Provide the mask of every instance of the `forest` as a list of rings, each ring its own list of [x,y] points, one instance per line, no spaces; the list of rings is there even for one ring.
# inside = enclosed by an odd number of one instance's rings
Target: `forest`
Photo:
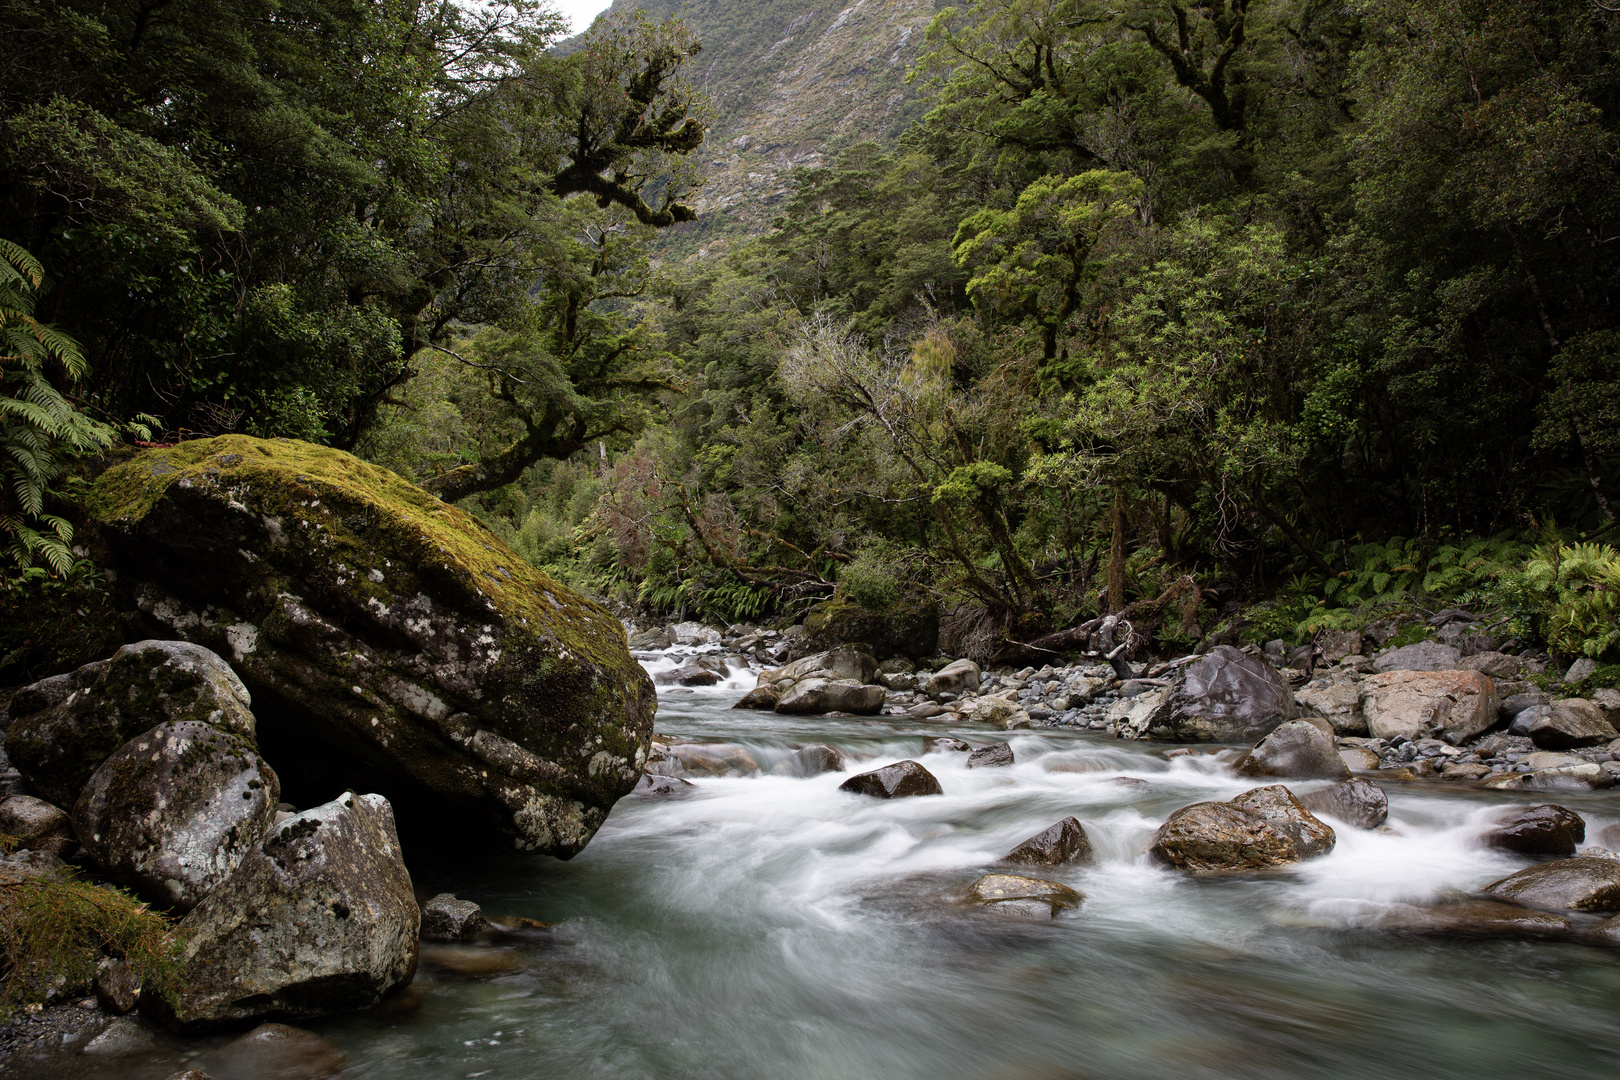
[[[0,68],[0,595],[10,611],[72,610],[100,590],[93,542],[75,533],[77,476],[117,448],[235,433],[323,442],[387,467],[472,512],[538,568],[578,590],[654,613],[722,622],[799,620],[814,606],[938,613],[941,649],[982,660],[1063,650],[1066,631],[1102,613],[1129,614],[1142,653],[1222,640],[1297,642],[1406,608],[1466,607],[1557,657],[1620,661],[1620,554],[1613,545],[1620,466],[1620,13],[1595,0],[975,0],[937,10],[909,83],[925,107],[892,144],[854,143],[798,175],[774,229],[686,258],[711,104],[691,77],[703,43],[677,19],[619,16],[562,50],[563,23],[536,0],[469,6],[435,0],[4,0]],[[0,668],[44,674],[52,646],[9,633]]]

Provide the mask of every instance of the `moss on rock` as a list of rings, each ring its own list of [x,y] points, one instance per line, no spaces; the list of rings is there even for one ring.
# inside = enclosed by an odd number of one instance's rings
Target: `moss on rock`
[[[938,649],[939,625],[938,610],[930,599],[918,596],[904,597],[881,609],[870,608],[854,602],[840,591],[831,599],[815,606],[805,619],[806,648],[827,649],[846,644],[864,644],[879,661],[900,655],[914,659],[933,655]]]

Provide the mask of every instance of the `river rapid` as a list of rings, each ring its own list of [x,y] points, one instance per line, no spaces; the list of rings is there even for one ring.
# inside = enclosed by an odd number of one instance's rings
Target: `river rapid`
[[[1211,755],[1165,758],[1166,746],[1120,742],[1097,733],[944,727],[897,718],[792,718],[729,708],[755,680],[745,671],[724,686],[660,691],[660,734],[745,746],[765,770],[747,778],[696,779],[688,798],[624,798],[586,850],[570,862],[510,855],[474,866],[412,868],[424,894],[450,889],[493,914],[523,915],[555,925],[498,946],[427,946],[415,985],[377,1011],[309,1025],[348,1052],[346,1078],[704,1080],[1057,1080],[1061,1078],[1608,1077],[1620,1075],[1620,953],[1583,945],[1420,938],[1385,934],[1370,926],[1387,907],[1473,890],[1530,862],[1480,845],[1476,837],[1496,809],[1510,802],[1550,801],[1443,785],[1391,784],[1388,829],[1366,833],[1335,822],[1338,844],[1330,855],[1269,876],[1199,881],[1153,865],[1142,855],[1157,825],[1191,801],[1229,798],[1253,786]],[[957,893],[1015,845],[1070,814],[1082,820],[1098,856],[1095,867],[1034,872],[1084,893],[1083,907],[1050,920],[964,908]],[[910,757],[939,778],[945,795],[882,802],[839,792],[846,775]],[[1016,765],[968,771],[963,753],[922,754],[922,737],[947,733],[975,744],[1010,740]],[[791,749],[808,741],[832,744],[850,757],[849,773],[794,776]],[[1586,816],[1592,834],[1620,816],[1620,799],[1599,794],[1556,799]]]

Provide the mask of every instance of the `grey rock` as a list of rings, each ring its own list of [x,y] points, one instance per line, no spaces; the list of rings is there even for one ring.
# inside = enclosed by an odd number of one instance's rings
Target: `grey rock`
[[[1563,680],[1566,684],[1573,684],[1578,683],[1588,678],[1596,672],[1598,665],[1597,661],[1589,657],[1583,657],[1574,661],[1564,675]]]
[[[733,709],[744,709],[762,711],[774,711],[781,696],[781,691],[777,686],[761,685],[748,692],[745,696],[733,705]]]
[[[1531,856],[1571,856],[1576,854],[1579,845],[1585,838],[1586,826],[1580,815],[1562,806],[1547,804],[1515,809],[1499,820],[1485,835],[1485,842],[1491,846]]]
[[[859,715],[876,715],[881,711],[886,695],[883,686],[861,684],[851,681],[811,678],[797,682],[777,701],[776,712],[797,715],[822,715],[833,712],[843,712]]]
[[[0,852],[0,885],[15,884],[22,881],[58,875],[66,872],[66,864],[61,858],[49,852],[34,850],[20,850],[8,854]]]
[[[34,791],[55,804],[71,807],[96,767],[133,737],[164,723],[195,721],[250,739],[256,734],[250,696],[228,664],[211,650],[187,642],[145,641],[120,648],[111,658],[19,690],[11,703],[13,721],[7,736],[7,755]]]
[[[1550,705],[1552,699],[1548,694],[1538,691],[1532,691],[1512,695],[1502,698],[1499,705],[1499,716],[1502,720],[1511,722],[1526,710],[1538,706]]]
[[[1508,734],[1528,738],[1532,725],[1545,722],[1551,717],[1551,701],[1527,705],[1515,713],[1508,729]]]
[[[1238,771],[1250,776],[1287,778],[1349,780],[1350,772],[1336,750],[1332,737],[1307,721],[1296,720],[1283,723],[1258,743],[1237,765]]]
[[[795,754],[800,774],[807,777],[820,775],[829,772],[841,772],[845,767],[845,759],[843,754],[835,748],[824,744],[811,744],[798,749]]]
[[[796,683],[805,679],[816,678],[870,684],[876,677],[879,663],[863,648],[845,646],[809,655],[779,668],[769,669],[761,673],[757,681],[760,686]]]
[[[708,667],[696,662],[689,662],[681,667],[658,673],[654,678],[655,683],[662,685],[676,685],[689,687],[704,686],[711,686],[723,681],[723,675],[712,670]]]
[[[633,650],[660,651],[670,648],[674,644],[674,640],[666,628],[651,628],[635,635],[629,639],[629,648]]]
[[[998,910],[1032,914],[1043,914],[1054,917],[1063,910],[1079,907],[1084,899],[1083,895],[1059,883],[1007,874],[989,874],[981,876],[968,886],[967,896],[970,903]]]
[[[460,899],[450,893],[440,893],[422,905],[421,914],[420,935],[425,940],[460,941],[472,938],[489,929],[490,923],[476,903]]]
[[[1528,735],[1538,747],[1553,750],[1567,750],[1605,745],[1620,735],[1598,707],[1586,699],[1573,698],[1554,701],[1544,714],[1540,712],[1525,725],[1522,733]]]
[[[1014,752],[1008,743],[994,743],[971,751],[967,763],[968,768],[1006,767],[1015,764]]]
[[[139,1018],[120,1016],[86,1044],[82,1052],[90,1057],[122,1057],[153,1051],[157,1045],[153,1030]]]
[[[1620,911],[1620,863],[1604,858],[1574,857],[1537,865],[1487,885],[1483,891],[1487,896],[1527,907],[1553,911],[1570,910],[1593,912]]]
[[[980,684],[980,666],[971,660],[961,659],[952,662],[930,675],[923,685],[924,693],[937,700],[946,694],[959,695],[966,691],[978,691]]]
[[[1462,656],[1457,665],[1458,669],[1478,671],[1496,680],[1506,680],[1516,678],[1522,667],[1522,661],[1517,657],[1493,651]]]
[[[1461,670],[1421,671],[1403,669],[1374,674],[1361,682],[1362,706],[1370,735],[1393,742],[1436,737],[1456,746],[1482,733],[1497,723],[1499,706],[1493,681],[1481,673]]]
[[[1148,738],[1184,742],[1221,742],[1256,741],[1297,714],[1294,698],[1288,683],[1275,669],[1235,648],[1224,645],[1175,670],[1170,687],[1115,706],[1126,710],[1119,718],[1109,712],[1121,738]]]
[[[1382,673],[1396,671],[1415,671],[1428,672],[1457,669],[1461,656],[1460,651],[1455,647],[1436,642],[1425,641],[1384,652],[1374,659],[1375,672]]]
[[[939,752],[968,752],[972,749],[970,745],[962,740],[951,737],[925,737],[923,741],[923,749],[925,754]]]
[[[1034,866],[1089,865],[1096,860],[1083,825],[1076,818],[1068,817],[1020,844],[1004,857],[1003,862]]]
[[[15,795],[0,803],[0,834],[14,838],[19,849],[44,851],[63,859],[74,852],[78,846],[68,814],[61,809],[43,800],[26,795]]]
[[[140,990],[140,981],[128,963],[118,958],[104,958],[99,962],[94,982],[96,998],[103,1010],[116,1015],[128,1013],[138,1005]]]
[[[313,1017],[370,1006],[411,975],[416,964],[420,915],[401,853],[389,803],[382,796],[349,794],[280,823],[231,875],[179,923],[186,977],[165,995],[143,994],[142,1006],[173,1029],[186,1030],[240,1022],[267,1015]]]
[[[1362,632],[1354,630],[1346,631],[1330,631],[1322,633],[1316,641],[1316,650],[1326,664],[1333,665],[1352,655],[1360,655],[1363,650]]]
[[[643,775],[631,794],[635,796],[652,797],[677,797],[692,793],[697,787],[683,778],[648,773]]]
[[[1356,828],[1367,830],[1376,828],[1384,823],[1388,814],[1388,799],[1382,789],[1372,782],[1357,778],[1299,796],[1300,803],[1314,814],[1327,814]]]
[[[1309,684],[1295,691],[1295,700],[1301,717],[1318,717],[1328,721],[1337,736],[1358,737],[1367,735],[1366,719],[1361,712],[1359,687],[1354,678],[1340,677],[1336,673],[1332,680]]]
[[[917,762],[906,760],[880,769],[856,775],[843,782],[838,790],[883,799],[944,794],[935,777]]]
[[[668,747],[667,773],[672,776],[719,777],[750,776],[760,771],[759,763],[746,748],[732,744],[709,744],[687,743]]]
[[[1286,833],[1294,841],[1299,858],[1304,859],[1327,854],[1335,847],[1336,838],[1332,829],[1317,819],[1284,785],[1270,785],[1245,792],[1229,801],[1233,806],[1258,816],[1274,827]]]

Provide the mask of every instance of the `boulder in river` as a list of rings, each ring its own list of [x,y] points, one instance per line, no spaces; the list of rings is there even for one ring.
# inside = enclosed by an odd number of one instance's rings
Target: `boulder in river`
[[[692,793],[697,787],[684,779],[677,777],[647,773],[642,776],[631,794],[635,796],[652,797],[677,797]]]
[[[769,685],[759,685],[747,693],[744,697],[734,704],[731,708],[763,711],[774,711],[780,698],[781,692],[778,687]]]
[[[1487,885],[1483,891],[1489,897],[1528,907],[1554,911],[1569,910],[1592,912],[1620,912],[1620,862],[1605,858],[1576,856],[1534,866]]]
[[[1255,814],[1289,835],[1294,841],[1300,858],[1305,859],[1327,854],[1335,847],[1336,837],[1332,829],[1313,815],[1288,788],[1282,785],[1270,785],[1245,792],[1231,800],[1231,805]]]
[[[161,905],[187,912],[230,876],[271,826],[280,798],[279,779],[247,739],[195,720],[160,725],[134,738],[101,764],[84,788],[74,809],[74,824],[90,858],[104,873]]]
[[[460,899],[451,893],[440,893],[422,905],[420,935],[425,940],[460,941],[472,938],[489,929],[490,924],[477,903]]]
[[[1437,737],[1455,746],[1488,730],[1497,723],[1498,703],[1494,682],[1488,677],[1476,671],[1429,671],[1395,670],[1367,677],[1361,684],[1362,707],[1371,737],[1394,741]]]
[[[1523,725],[1521,733],[1527,735],[1539,748],[1557,751],[1603,746],[1620,736],[1603,711],[1596,705],[1586,699],[1572,698],[1554,701],[1545,710],[1539,710]]]
[[[1384,823],[1388,814],[1388,799],[1382,789],[1372,782],[1357,778],[1299,796],[1300,803],[1314,814],[1327,814],[1356,828],[1366,830],[1373,829]]]
[[[538,572],[475,519],[387,471],[335,450],[296,441],[231,435],[147,451],[101,474],[88,504],[111,550],[120,588],[151,626],[225,655],[256,698],[261,744],[289,787],[300,768],[325,767],[320,783],[376,781],[401,800],[401,813],[438,826],[461,845],[500,835],[519,849],[569,857],[584,846],[618,798],[634,787],[645,763],[656,697],[651,681],[629,652],[623,626],[607,611]],[[278,759],[269,736],[299,751]]]
[[[940,752],[950,753],[961,752],[970,752],[973,748],[967,743],[957,738],[940,736],[942,737],[925,737],[923,741],[924,754]]]
[[[712,686],[724,681],[725,675],[696,660],[692,660],[680,667],[659,673],[654,680],[658,685],[677,685],[685,687]]]
[[[5,744],[9,758],[33,790],[54,804],[71,808],[96,767],[132,738],[162,723],[203,722],[221,731],[252,739],[256,729],[249,693],[228,664],[211,650],[186,642],[148,640],[124,646],[109,658],[19,689],[10,704],[12,721]]]
[[[765,670],[758,677],[758,686],[781,686],[812,678],[847,681],[863,684],[871,684],[877,675],[878,661],[863,648],[844,646],[809,655],[779,668]]]
[[[824,773],[844,771],[845,763],[844,755],[836,748],[823,744],[812,744],[799,748],[794,754],[801,775],[808,777],[820,775]]]
[[[929,676],[924,684],[924,691],[928,696],[937,700],[947,694],[960,695],[966,691],[975,691],[979,689],[981,672],[978,664],[970,660],[960,659],[946,665]]]
[[[855,775],[842,783],[839,790],[883,799],[943,794],[943,790],[935,777],[916,761],[905,760],[883,768]]]
[[[311,1017],[375,1005],[388,990],[410,978],[416,965],[420,914],[401,854],[390,806],[381,796],[350,794],[283,820],[248,854],[234,874],[193,909],[179,924],[185,977],[163,994],[143,994],[142,1005],[174,1030],[190,1030],[236,1023],[264,1016]]]
[[[1014,752],[1008,743],[994,743],[972,751],[969,756],[967,763],[968,768],[1006,767],[1015,764]]]
[[[1237,765],[1238,771],[1250,776],[1304,779],[1349,779],[1350,773],[1335,747],[1331,736],[1309,721],[1296,720],[1283,723],[1258,743]]]
[[[1130,717],[1117,728],[1120,738],[1168,740],[1182,742],[1254,742],[1296,716],[1296,706],[1289,684],[1275,669],[1231,646],[1222,645],[1175,670],[1168,690],[1152,692],[1151,706],[1132,708]]]
[[[967,893],[970,903],[1001,911],[1016,911],[1022,913],[1040,913],[1055,917],[1062,910],[1079,907],[1084,898],[1080,893],[1060,883],[1014,875],[994,873],[981,876],[969,885]]]
[[[1083,826],[1076,817],[1068,817],[1020,844],[1004,857],[1003,862],[1033,866],[1088,865],[1095,861],[1094,854]]]
[[[69,817],[65,811],[43,800],[27,795],[15,795],[0,802],[0,835],[11,837],[16,843],[17,849],[47,852],[58,857],[66,857],[79,847]]]
[[[1562,806],[1548,804],[1515,809],[1499,820],[1485,835],[1485,842],[1491,846],[1531,856],[1573,856],[1584,839],[1586,831],[1584,819],[1578,814]]]
[[[798,715],[822,715],[834,712],[841,712],[859,715],[874,715],[881,711],[886,695],[885,689],[879,685],[865,685],[852,681],[811,678],[797,682],[781,696],[775,707],[778,713]]]
[[[1281,866],[1329,852],[1336,842],[1332,829],[1318,820],[1282,785],[1274,785],[1245,792],[1228,803],[1197,803],[1174,812],[1156,834],[1150,852],[1159,860],[1178,869],[1200,874],[1260,870]]]

